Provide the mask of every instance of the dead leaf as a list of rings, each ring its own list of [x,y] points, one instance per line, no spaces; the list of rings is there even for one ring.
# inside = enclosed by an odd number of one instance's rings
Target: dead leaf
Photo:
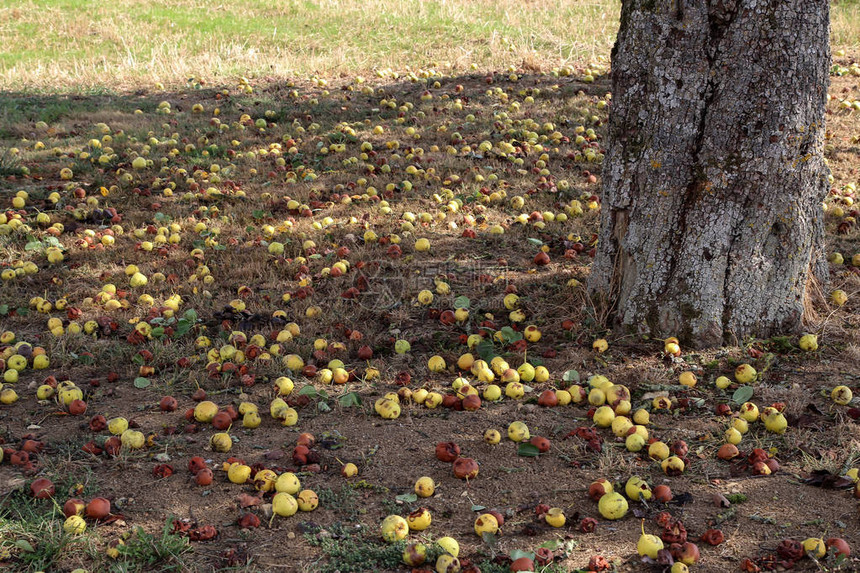
[[[717,492],[712,494],[712,498],[713,502],[716,507],[729,507],[731,504],[727,498],[722,494]]]
[[[262,505],[263,501],[260,497],[255,496],[244,493],[240,493],[237,497],[237,499],[240,508],[244,508]]]
[[[846,489],[854,487],[854,480],[848,477],[835,475],[826,470],[815,470],[810,477],[800,480],[805,484],[828,489]]]

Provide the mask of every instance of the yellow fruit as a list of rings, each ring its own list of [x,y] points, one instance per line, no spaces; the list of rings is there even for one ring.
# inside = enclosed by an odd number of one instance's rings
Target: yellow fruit
[[[814,351],[818,349],[818,344],[817,335],[811,334],[806,334],[800,337],[799,344],[800,348],[805,351]]]
[[[279,476],[275,482],[274,488],[277,492],[281,492],[293,495],[297,494],[301,489],[301,483],[297,476],[291,472],[285,472]]]
[[[658,552],[664,548],[663,542],[660,537],[644,533],[644,518],[642,521],[642,532],[637,544],[637,551],[640,556],[646,556],[656,560]]]
[[[442,550],[446,553],[454,557],[458,557],[460,549],[459,544],[456,540],[450,537],[442,537],[435,542],[439,545]]]
[[[566,521],[566,517],[565,516],[562,508],[550,508],[544,516],[546,523],[552,527],[557,527],[555,528],[563,527]]]
[[[621,518],[628,512],[628,502],[619,492],[610,492],[600,497],[598,504],[598,510],[603,517],[610,520],[616,520]]]
[[[490,384],[484,389],[483,396],[484,400],[493,402],[501,399],[502,393],[501,389],[498,385],[494,384]]]
[[[459,573],[461,567],[458,558],[455,557],[446,553],[439,556],[436,562],[435,569],[437,573]]]
[[[487,444],[491,445],[495,445],[501,442],[501,433],[494,429],[489,429],[484,432],[484,440]]]
[[[637,452],[641,451],[644,447],[646,441],[643,437],[635,433],[626,436],[625,445],[628,451],[633,452]]]
[[[250,467],[244,464],[234,462],[229,466],[227,474],[228,479],[231,483],[238,484],[244,484],[250,479],[252,471]]]
[[[510,424],[508,428],[508,438],[515,442],[521,442],[529,440],[530,436],[530,432],[528,426],[524,422],[516,421]]]
[[[633,413],[633,420],[635,424],[644,426],[650,424],[650,413],[644,409],[640,409]]]
[[[667,459],[670,454],[670,450],[667,444],[661,441],[657,441],[649,445],[648,453],[650,458],[661,461]]]
[[[72,515],[66,519],[63,525],[64,531],[72,535],[76,535],[84,533],[87,527],[86,521],[80,515]]]
[[[831,393],[831,397],[834,402],[840,405],[846,405],[850,403],[853,399],[853,395],[852,391],[848,386],[841,385],[834,388]]]
[[[19,398],[17,394],[14,389],[10,388],[3,388],[0,392],[0,403],[7,405],[11,404],[17,401]]]
[[[249,411],[244,414],[242,423],[243,427],[250,429],[256,428],[260,426],[262,419],[257,411]]]
[[[676,456],[671,456],[661,462],[661,467],[666,475],[676,475],[681,473],[684,471],[685,467],[683,460]]]
[[[291,494],[284,492],[279,492],[272,498],[272,510],[276,515],[284,517],[289,517],[295,514],[298,510],[298,504],[295,498]]]
[[[420,304],[425,305],[429,305],[433,302],[434,296],[432,292],[426,289],[419,292],[417,299]]]
[[[431,372],[440,372],[445,370],[446,364],[444,358],[438,355],[433,355],[428,361],[428,367]]]
[[[380,527],[382,537],[387,542],[392,543],[407,538],[409,531],[409,526],[406,520],[402,517],[398,515],[388,515],[383,521]]]
[[[765,428],[772,433],[781,434],[785,433],[788,424],[784,415],[780,412],[773,412],[764,419]]]
[[[474,529],[476,534],[480,537],[485,533],[487,533],[495,535],[499,530],[499,525],[497,519],[492,514],[486,513],[478,516],[474,523]]]
[[[278,395],[282,396],[286,396],[292,393],[294,388],[294,384],[292,380],[286,376],[282,376],[276,379],[274,383],[278,391]]]
[[[122,445],[131,449],[141,449],[145,444],[145,437],[142,432],[134,430],[127,430],[122,433],[120,437]]]
[[[692,371],[686,371],[681,373],[679,377],[679,383],[684,386],[692,388],[696,385],[697,381],[697,377]]]
[[[506,385],[505,390],[505,395],[510,398],[515,400],[523,397],[525,393],[525,388],[521,383],[517,382],[511,382]]]
[[[276,480],[278,476],[273,470],[267,469],[263,469],[256,473],[253,480],[255,488],[259,491],[269,492],[274,490]]]
[[[116,435],[120,435],[128,429],[128,422],[125,418],[119,417],[111,419],[108,423],[108,429],[111,434]]]
[[[358,468],[355,464],[351,463],[347,463],[342,467],[341,472],[342,476],[349,478],[349,477],[353,477],[358,474]]]
[[[741,433],[736,429],[732,427],[728,428],[724,435],[726,442],[730,444],[736,445],[740,443],[743,437]]]
[[[399,417],[401,410],[399,403],[393,400],[386,398],[378,398],[376,401],[374,406],[376,413],[385,419],[395,419]]]
[[[652,495],[652,492],[649,484],[644,480],[638,476],[633,476],[625,483],[625,492],[628,498],[634,501],[642,499],[646,501],[650,499]]]
[[[735,373],[735,378],[739,383],[743,384],[747,384],[752,382],[756,380],[757,372],[751,365],[747,364],[741,364],[736,368]]]
[[[588,402],[593,406],[601,406],[605,404],[606,398],[604,391],[598,388],[592,388],[588,394]]]
[[[826,552],[826,546],[824,540],[821,538],[807,538],[802,543],[804,551],[816,558],[821,558],[825,556]]]
[[[210,423],[214,417],[218,412],[218,407],[214,402],[208,401],[202,401],[195,406],[194,411],[194,416],[197,421],[201,423]]]
[[[300,492],[297,498],[298,507],[300,511],[307,512],[315,510],[319,504],[319,497],[313,490],[307,489]]]
[[[596,425],[600,427],[607,427],[611,426],[615,418],[615,414],[613,409],[609,406],[605,405],[599,407],[594,413],[593,420]]]
[[[224,432],[220,433],[217,433],[212,436],[210,440],[210,444],[213,450],[219,452],[228,452],[232,447],[232,440],[228,434]]]
[[[408,526],[411,531],[422,531],[428,528],[433,520],[430,511],[426,508],[419,508],[419,509],[409,514],[406,519]]]

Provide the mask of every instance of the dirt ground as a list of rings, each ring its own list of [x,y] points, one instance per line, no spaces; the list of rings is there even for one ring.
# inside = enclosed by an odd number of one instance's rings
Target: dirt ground
[[[33,532],[15,525],[17,506],[35,507],[54,530],[62,528],[61,505],[70,497],[110,499],[115,519],[91,524],[84,541],[70,541],[45,570],[122,570],[104,551],[110,541],[131,536],[137,527],[156,535],[172,517],[217,528],[214,540],[192,542],[193,552],[179,560],[125,561],[128,570],[359,571],[407,570],[380,559],[379,525],[387,515],[428,507],[433,525],[408,539],[428,543],[447,535],[459,540],[462,558],[488,571],[506,571],[512,552],[552,547],[556,560],[538,571],[584,570],[593,556],[606,556],[616,571],[660,571],[663,566],[643,564],[635,550],[641,528],[658,535],[657,515],[668,510],[694,541],[711,528],[722,530],[726,541],[714,547],[700,541],[699,572],[738,571],[746,558],[762,566],[783,539],[842,537],[859,552],[858,502],[851,483],[805,484],[817,470],[839,476],[860,464],[860,436],[853,410],[829,399],[836,385],[860,386],[860,275],[850,270],[850,256],[860,252],[858,227],[828,213],[828,252],[842,251],[847,264],[832,267],[831,286],[849,293],[846,306],[817,301],[819,351],[800,351],[796,337],[746,341],[738,347],[665,356],[662,341],[611,338],[606,353],[592,351],[592,341],[606,334],[588,312],[586,294],[567,280],[587,278],[589,257],[564,257],[572,234],[586,238],[597,229],[596,210],[559,228],[516,227],[506,201],[483,210],[468,202],[465,212],[479,217],[476,239],[462,239],[462,228],[434,222],[413,232],[431,239],[433,251],[425,255],[404,246],[404,258],[389,259],[386,245],[362,244],[365,227],[382,236],[400,231],[403,211],[437,213],[435,194],[448,184],[463,198],[479,193],[483,157],[443,153],[454,130],[476,147],[492,128],[507,104],[485,94],[499,85],[520,101],[526,89],[551,94],[527,114],[538,122],[554,121],[572,139],[577,116],[596,114],[596,133],[604,133],[606,111],[596,105],[610,88],[605,76],[593,84],[545,75],[526,76],[517,83],[498,73],[492,85],[481,77],[443,79],[435,94],[449,94],[444,103],[421,103],[426,84],[380,84],[374,97],[336,88],[263,86],[254,97],[227,104],[210,92],[139,96],[59,119],[55,144],[73,147],[100,120],[143,137],[162,120],[144,123],[124,110],[171,100],[174,109],[222,103],[225,124],[248,112],[255,119],[294,88],[319,101],[313,120],[323,125],[318,133],[335,133],[338,122],[360,120],[362,107],[386,99],[415,102],[423,145],[439,176],[389,198],[396,216],[381,216],[376,201],[324,204],[356,178],[338,159],[317,158],[315,182],[280,188],[244,168],[233,177],[244,184],[248,202],[221,201],[223,250],[206,250],[203,260],[217,277],[207,296],[187,279],[202,262],[190,253],[199,244],[183,237],[179,249],[150,258],[127,233],[112,251],[79,246],[83,228],[105,229],[85,222],[61,239],[68,248],[65,266],[4,287],[0,302],[15,309],[37,295],[56,301],[64,293],[85,319],[111,316],[119,323],[94,339],[78,335],[52,338],[42,313],[5,313],[0,328],[47,349],[53,365],[43,373],[27,369],[14,386],[21,400],[0,407],[0,433],[10,454],[29,436],[45,445],[30,468],[0,463],[0,494],[5,570],[35,570],[15,541],[41,542]],[[493,349],[516,369],[525,359],[547,367],[551,377],[518,400],[484,401],[479,410],[430,409],[403,399],[401,417],[387,421],[374,413],[374,401],[388,392],[426,388],[449,393],[468,334],[510,324],[502,298],[514,284],[531,323],[539,325],[543,336],[524,351],[497,342]],[[600,450],[575,432],[593,426],[587,405],[543,407],[536,402],[542,391],[572,386],[571,370],[583,383],[597,373],[630,389],[634,411],[662,391],[676,399],[672,411],[651,411],[649,434],[670,445],[681,439],[689,446],[685,473],[670,478],[653,459],[632,452],[608,429],[596,429]],[[83,303],[109,281],[124,284],[123,268],[132,262],[150,272],[177,273],[180,280],[152,288],[159,301],[178,291],[200,321],[183,340],[128,342],[139,307],[112,313]],[[293,320],[302,333],[282,346],[320,368],[339,358],[356,376],[344,385],[326,385],[285,368],[278,359],[251,365],[252,385],[229,373],[207,375],[205,350],[195,347],[194,337],[208,334],[218,348],[234,330],[271,339]],[[741,461],[727,462],[715,458],[730,418],[717,412],[721,403],[737,411],[732,388],[717,390],[713,381],[746,361],[761,373],[752,399],[760,408],[780,402],[790,427],[784,435],[771,434],[756,422],[740,444]],[[507,197],[528,196],[527,210],[561,210],[569,199],[599,192],[599,167],[564,159],[575,145],[567,141],[547,162],[554,179],[571,178],[574,189],[564,200],[536,184],[537,174],[492,166],[508,180]],[[321,496],[318,510],[270,519],[271,492],[254,500],[255,486],[229,483],[221,464],[238,457],[254,468],[296,472],[305,487]],[[858,77],[834,77],[828,117],[835,196],[857,178],[859,112],[840,110],[838,100],[858,96]],[[316,229],[299,216],[284,258],[270,256],[255,227],[293,217],[263,193],[288,194],[302,202],[324,201],[312,219],[355,217],[369,224]],[[211,451],[212,426],[187,420],[198,387],[222,408],[248,401],[258,405],[264,422],[253,430],[234,423],[230,452]],[[631,502],[626,518],[604,520],[587,492],[593,480],[606,479],[621,488],[632,474],[672,488],[673,502]],[[120,208],[127,231],[168,220],[153,217],[161,212],[182,223],[185,234],[201,219],[199,204],[126,192],[103,201]],[[90,440],[102,445],[109,433],[89,429],[92,416],[123,417],[153,439],[143,449],[96,455],[81,450]],[[87,414],[71,416],[53,400],[38,402],[35,392],[48,374],[84,389]],[[64,190],[57,175],[61,162],[33,154],[28,164],[36,178],[6,179],[3,189]],[[274,378],[290,373],[297,387],[287,401],[298,410],[299,424],[285,428],[269,416]],[[451,441],[481,466],[476,479],[461,480],[433,453],[437,443]],[[378,289],[353,301],[342,296],[358,274],[328,279],[320,270],[345,257]],[[518,455],[518,446],[505,437],[509,423],[519,420],[552,443],[540,456]],[[505,515],[500,536],[485,541],[473,532],[474,520],[486,508]],[[831,554],[823,560],[801,559],[793,566],[797,571],[860,570],[858,558],[837,562]],[[57,486],[55,509],[25,493],[35,476],[49,476]],[[778,472],[754,477],[744,459],[756,447],[779,461]],[[425,308],[415,303],[416,294],[443,274],[452,289]],[[471,317],[466,323],[442,324],[438,313],[454,308],[456,295],[469,297]],[[208,133],[205,123],[184,123],[180,114],[159,137],[178,131],[189,143]],[[386,157],[385,138],[408,138],[395,113],[379,116],[389,132],[373,143]],[[187,464],[200,455],[215,472],[211,486],[197,486]],[[325,256],[309,259],[307,277],[298,278],[296,258],[309,238]],[[540,504],[563,508],[568,520],[562,528],[550,528],[536,510]],[[304,432],[315,436],[310,465],[295,463],[294,448]],[[421,475],[435,480],[436,494],[423,500],[408,496]],[[249,133],[246,148],[262,148],[286,132],[271,127],[271,133]],[[381,176],[376,187],[405,179],[404,163],[392,158],[392,174]],[[538,269],[531,263],[539,247],[529,237],[549,246],[552,263]],[[89,196],[114,174],[87,172]],[[261,527],[241,529],[236,520],[249,511],[261,518]],[[699,375],[695,389],[678,386],[678,375],[690,369]],[[18,243],[6,242],[5,265],[26,253]],[[302,152],[338,138],[305,135]],[[437,353],[448,362],[444,372],[430,372],[426,361]],[[302,113],[298,107],[278,111],[282,128]],[[237,296],[248,306],[249,316],[224,310]],[[177,410],[163,413],[158,403],[166,394],[178,399]],[[143,365],[155,366],[146,387],[135,386]],[[499,429],[502,443],[487,445],[484,431]],[[456,96],[473,103],[458,112],[447,107]],[[153,472],[158,465],[171,464],[174,474],[160,479]],[[395,339],[410,340],[410,353],[394,353]],[[34,128],[25,121],[10,128],[21,138]],[[496,221],[508,227],[500,238],[486,231]],[[334,552],[338,541],[356,557],[351,561]],[[597,519],[592,533],[579,530],[584,518]],[[359,475],[342,477],[342,466],[352,462]],[[371,346],[373,359],[359,360],[359,347]],[[306,300],[296,295],[307,283],[315,290]],[[320,337],[329,344],[315,356],[313,342]],[[330,252],[346,244],[351,254],[336,257]],[[69,225],[72,217],[59,211],[51,215]],[[405,387],[396,381],[403,371],[412,375]],[[284,308],[284,320],[272,320],[272,310]],[[340,401],[354,392],[360,406]],[[183,356],[195,359],[186,368],[176,364]],[[320,316],[307,316],[312,304],[321,307]],[[478,116],[476,126],[463,119],[470,112]],[[211,161],[195,156],[189,166]],[[372,366],[380,377],[367,379]]]

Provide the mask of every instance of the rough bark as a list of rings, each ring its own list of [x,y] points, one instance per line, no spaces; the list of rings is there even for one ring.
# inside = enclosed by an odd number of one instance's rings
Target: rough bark
[[[591,292],[610,304],[615,327],[656,336],[678,336],[694,346],[709,346],[798,329],[803,314],[805,291],[812,267],[819,269],[817,248],[823,243],[822,202],[829,187],[829,171],[823,158],[824,114],[829,77],[829,2],[820,0],[623,0],[620,30],[612,55],[612,102],[603,176],[603,213],[597,253],[589,283]]]

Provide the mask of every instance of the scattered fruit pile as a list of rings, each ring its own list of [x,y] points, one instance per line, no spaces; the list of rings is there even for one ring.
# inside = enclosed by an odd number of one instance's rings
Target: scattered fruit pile
[[[402,566],[447,572],[575,566],[605,572],[625,562],[654,570],[729,567],[716,547],[738,535],[733,520],[750,519],[725,486],[809,475],[801,455],[841,462],[828,483],[860,493],[852,457],[811,447],[809,433],[833,424],[854,431],[856,376],[815,377],[813,399],[796,385],[805,367],[848,346],[826,329],[698,354],[673,339],[615,339],[600,325],[583,286],[597,239],[599,173],[611,96],[588,69],[540,73],[505,72],[453,79],[430,69],[410,72],[399,85],[346,78],[336,90],[320,79],[298,85],[240,85],[132,100],[133,106],[86,123],[69,117],[22,126],[11,153],[21,165],[1,183],[9,192],[0,215],[0,421],[0,478],[25,479],[15,494],[44,512],[63,513],[62,529],[72,538],[91,536],[112,560],[123,560],[135,524],[201,542],[260,536],[304,535],[307,563],[318,562],[313,549],[355,535]],[[855,184],[835,178],[825,206],[833,289],[815,304],[852,326],[860,267]],[[787,540],[731,564],[748,572],[789,567],[808,555],[835,567],[850,559],[850,546],[829,527],[804,542]],[[57,455],[91,469],[95,485],[65,483]],[[625,531],[623,550],[602,550],[587,541],[610,531]],[[181,497],[181,502],[128,500],[132,486]],[[26,562],[26,546],[0,543],[0,564]],[[844,99],[830,103],[835,118],[852,112]],[[727,500],[715,510],[705,501],[711,488]]]

